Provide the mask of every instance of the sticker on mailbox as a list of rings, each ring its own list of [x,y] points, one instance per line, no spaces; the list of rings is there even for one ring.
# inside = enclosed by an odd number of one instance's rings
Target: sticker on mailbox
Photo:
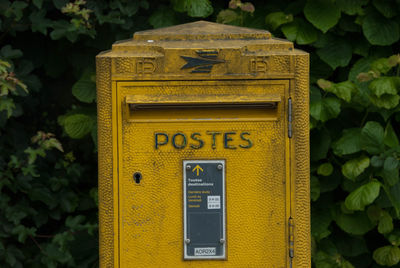
[[[208,209],[220,209],[220,197],[219,195],[217,196],[208,196],[207,199],[207,205]]]
[[[194,255],[197,256],[212,256],[216,255],[216,248],[214,247],[208,247],[206,248],[195,248],[194,251]]]
[[[226,242],[225,233],[225,160],[183,160],[184,217],[184,259],[225,259],[225,246]]]

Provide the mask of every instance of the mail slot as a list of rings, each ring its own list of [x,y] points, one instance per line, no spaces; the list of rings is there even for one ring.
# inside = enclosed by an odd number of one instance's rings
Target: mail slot
[[[308,81],[309,65],[308,54],[294,48],[291,42],[274,38],[266,31],[200,21],[171,27],[134,33],[133,39],[115,43],[110,51],[102,52],[97,58],[98,137],[99,171],[100,267],[310,267],[309,146],[308,123]]]

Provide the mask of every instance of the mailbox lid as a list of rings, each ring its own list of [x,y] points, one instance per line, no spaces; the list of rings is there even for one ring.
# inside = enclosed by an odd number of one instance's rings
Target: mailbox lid
[[[262,266],[273,267],[286,264],[288,252],[287,220],[289,216],[289,141],[287,137],[287,100],[289,88],[289,80],[260,80],[252,81],[239,80],[235,81],[175,81],[153,82],[116,82],[119,123],[119,171],[118,184],[119,216],[119,260],[122,267],[135,263],[136,267],[163,266],[180,267],[189,266],[207,267]],[[183,181],[182,165],[185,160],[221,160],[225,160],[226,174],[226,260],[183,261]],[[150,103],[155,100],[169,104],[188,100],[187,96],[191,96],[191,103],[202,103],[211,96],[220,101],[232,102],[235,97],[245,103],[251,103],[259,101],[279,103],[272,109],[250,107],[238,107],[228,108],[235,113],[235,118],[229,118],[230,113],[224,113],[224,108],[206,108],[202,107],[165,109],[160,114],[151,109],[141,111],[141,120],[135,119],[135,110],[131,111],[129,103]],[[160,145],[155,144],[156,134],[161,138],[167,135],[170,142]],[[139,170],[143,176],[142,180],[138,185],[131,176]],[[199,138],[205,143],[200,147]],[[183,136],[187,139],[184,147]],[[171,143],[175,134],[175,144]],[[200,112],[201,118],[195,115]]]
[[[140,41],[154,40],[161,41],[161,40],[168,41],[176,41],[181,40],[185,41],[198,40],[234,40],[257,39],[267,39],[271,38],[271,34],[265,30],[245,28],[229,25],[225,25],[204,21],[196,21],[196,22],[150,30],[136,32],[134,35],[133,40]]]
[[[114,44],[111,51],[104,52],[97,57],[111,57],[112,71],[112,79],[116,81],[127,80],[193,80],[200,79],[204,80],[227,79],[261,79],[270,78],[289,79],[294,77],[294,56],[305,53],[294,49],[292,42],[275,38],[271,38],[271,34],[267,31],[220,24],[210,22],[200,21],[191,23],[135,33],[133,39],[121,41]]]

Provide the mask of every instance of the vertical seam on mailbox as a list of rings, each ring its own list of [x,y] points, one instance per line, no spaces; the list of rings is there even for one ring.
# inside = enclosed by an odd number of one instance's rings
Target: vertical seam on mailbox
[[[288,123],[287,125],[288,129],[288,135],[287,137],[289,145],[289,149],[287,157],[288,157],[288,161],[289,163],[287,167],[289,174],[289,179],[288,177],[289,183],[289,205],[288,203],[289,209],[289,215],[288,220],[289,218],[288,224],[289,222],[292,217],[292,204],[293,200],[292,195],[293,178],[292,165],[292,137],[291,132],[289,136],[289,131],[292,131],[292,127],[291,123],[292,119],[292,106],[291,108],[292,102],[291,93],[293,85],[293,80],[289,80],[288,87],[288,97],[287,102],[288,108],[287,106],[288,117],[287,115]],[[292,268],[292,264],[293,262],[291,257],[290,256],[290,229],[288,228],[287,230],[289,235],[287,236],[289,251],[288,249],[289,257],[289,262],[290,268]],[[288,226],[289,228],[289,223]]]
[[[288,137],[291,138],[292,138],[292,99],[293,98],[289,97],[288,102]]]
[[[119,124],[120,116],[121,116],[119,112],[119,102],[118,85],[118,81],[116,81],[115,84],[115,92],[112,93],[115,97],[115,99],[116,111],[115,111],[117,119],[116,122],[117,148],[117,166],[116,164],[117,172],[117,178],[116,178],[118,185],[117,190],[118,188],[118,194],[117,192],[118,200],[118,207],[117,211],[118,219],[117,223],[118,225],[118,246],[117,244],[118,250],[118,259],[119,259],[118,263],[118,267],[122,266],[121,265],[120,242],[121,243],[120,238],[121,240],[120,233],[120,193],[119,189],[120,185],[120,167],[119,169],[120,161],[120,143],[119,128],[121,125]]]

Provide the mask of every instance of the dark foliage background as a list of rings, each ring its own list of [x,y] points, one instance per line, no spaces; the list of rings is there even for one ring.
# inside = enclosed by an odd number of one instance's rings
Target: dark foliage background
[[[95,79],[94,67],[95,57],[100,51],[109,49],[116,40],[131,38],[135,31],[189,22],[201,19],[249,27],[267,29],[275,36],[291,40],[300,48],[309,52],[311,56],[310,114],[311,132],[311,182],[313,261],[314,267],[400,267],[400,237],[399,128],[400,114],[398,93],[400,86],[399,70],[400,0],[277,0],[242,2],[235,0],[170,0],[156,1],[140,0],[84,1],[50,0],[14,1],[0,0],[0,267],[97,267],[98,263],[97,177]]]

